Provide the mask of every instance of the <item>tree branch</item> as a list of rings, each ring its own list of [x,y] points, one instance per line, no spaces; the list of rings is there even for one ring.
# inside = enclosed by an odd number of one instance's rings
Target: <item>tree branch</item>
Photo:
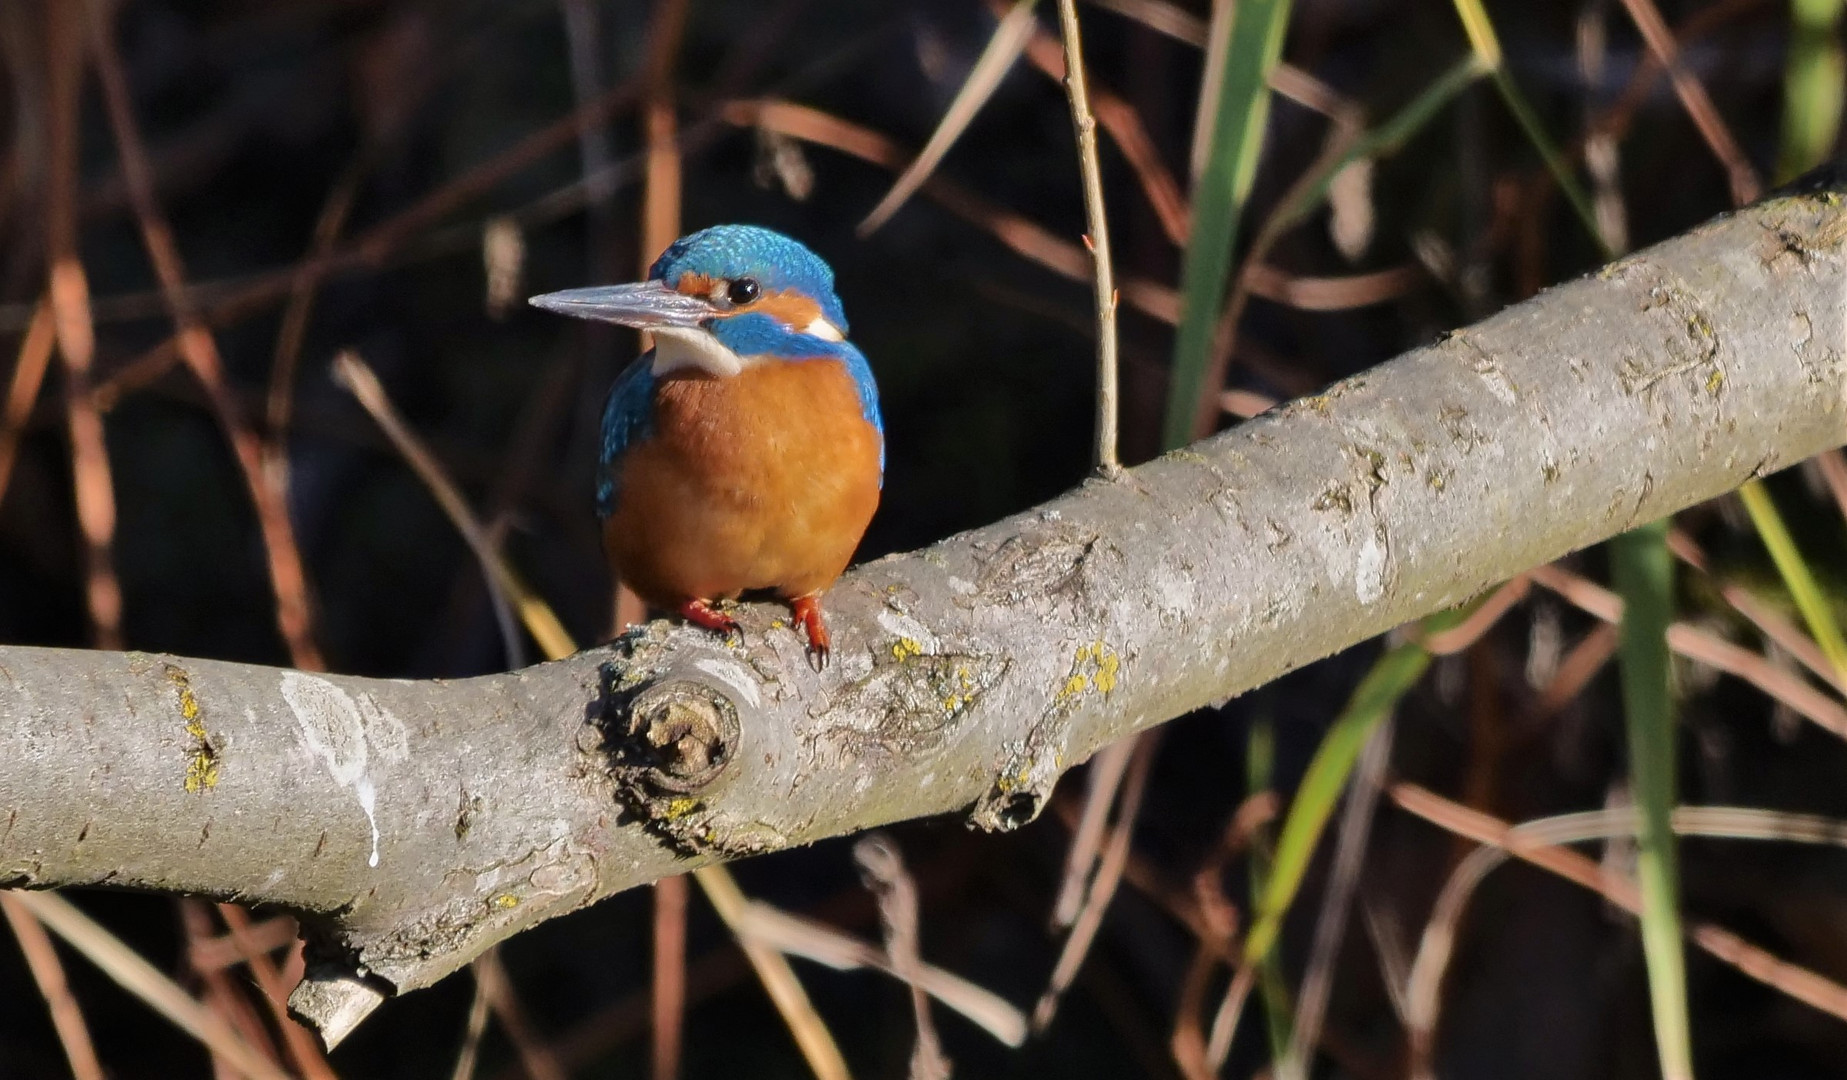
[[[371,680],[127,653],[0,647],[0,884],[38,888],[106,884],[284,906],[307,919],[316,957],[293,1005],[335,1042],[384,994],[426,986],[513,933],[621,890],[690,868],[924,815],[965,811],[982,828],[1012,828],[1035,817],[1059,775],[1110,741],[1239,692],[1577,549],[1847,440],[1847,209],[1839,176],[1721,219],[1212,439],[988,527],[856,569],[828,597],[837,659],[823,675],[808,670],[801,641],[768,605],[744,609],[745,645],[660,622],[564,661],[459,682]]]

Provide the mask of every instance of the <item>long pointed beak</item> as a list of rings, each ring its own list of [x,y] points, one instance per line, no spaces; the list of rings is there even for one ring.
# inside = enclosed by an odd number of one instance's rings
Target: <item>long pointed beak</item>
[[[614,323],[645,330],[669,328],[694,328],[718,313],[713,304],[703,298],[679,293],[657,279],[639,283],[571,289],[532,297],[529,301],[532,305],[559,314]]]

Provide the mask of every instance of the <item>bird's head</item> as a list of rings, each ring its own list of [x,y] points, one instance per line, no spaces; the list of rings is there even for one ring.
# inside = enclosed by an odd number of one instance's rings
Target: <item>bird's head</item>
[[[645,282],[574,289],[533,297],[530,303],[546,310],[651,331],[656,337],[654,372],[659,375],[688,368],[719,376],[733,376],[748,367],[775,360],[836,355],[844,346],[847,325],[828,264],[803,244],[771,230],[749,225],[721,225],[695,232],[672,243],[654,264]]]

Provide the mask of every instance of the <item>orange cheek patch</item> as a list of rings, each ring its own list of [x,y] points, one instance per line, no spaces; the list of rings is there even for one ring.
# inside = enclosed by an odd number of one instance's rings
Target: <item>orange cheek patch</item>
[[[759,312],[771,315],[791,329],[799,332],[804,330],[816,320],[824,318],[820,306],[812,298],[786,290],[764,294],[758,301],[739,311]]]
[[[709,276],[689,271],[683,274],[674,285],[675,291],[682,294],[708,298],[712,296],[718,284],[718,280]]]

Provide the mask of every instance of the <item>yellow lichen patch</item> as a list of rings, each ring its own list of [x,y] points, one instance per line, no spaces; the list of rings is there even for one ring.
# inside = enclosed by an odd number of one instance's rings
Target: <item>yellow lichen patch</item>
[[[506,893],[495,895],[491,900],[492,905],[502,910],[511,910],[519,906],[520,900],[517,896]]]
[[[1717,397],[1724,383],[1724,374],[1722,369],[1715,369],[1709,376],[1706,382],[1706,391],[1711,396]]]
[[[1109,651],[1099,656],[1094,681],[1098,690],[1107,696],[1116,688],[1120,663],[1120,659],[1116,653]],[[1097,648],[1102,649],[1100,642]]]
[[[662,811],[665,819],[671,821],[680,819],[696,811],[700,805],[699,799],[683,796],[669,800]]]
[[[901,662],[922,655],[924,651],[922,645],[914,639],[909,637],[903,637],[893,644],[891,652],[895,660]]]
[[[220,773],[216,749],[203,722],[202,709],[191,687],[188,674],[180,667],[170,664],[165,667],[166,679],[176,687],[179,714],[184,723],[184,730],[196,743],[189,760],[183,782],[185,790],[192,795],[214,788],[219,781]]]
[[[1069,674],[1054,698],[1053,706],[1060,709],[1070,708],[1087,690],[1094,689],[1107,697],[1119,685],[1121,674],[1120,655],[1101,640],[1077,647]]]

